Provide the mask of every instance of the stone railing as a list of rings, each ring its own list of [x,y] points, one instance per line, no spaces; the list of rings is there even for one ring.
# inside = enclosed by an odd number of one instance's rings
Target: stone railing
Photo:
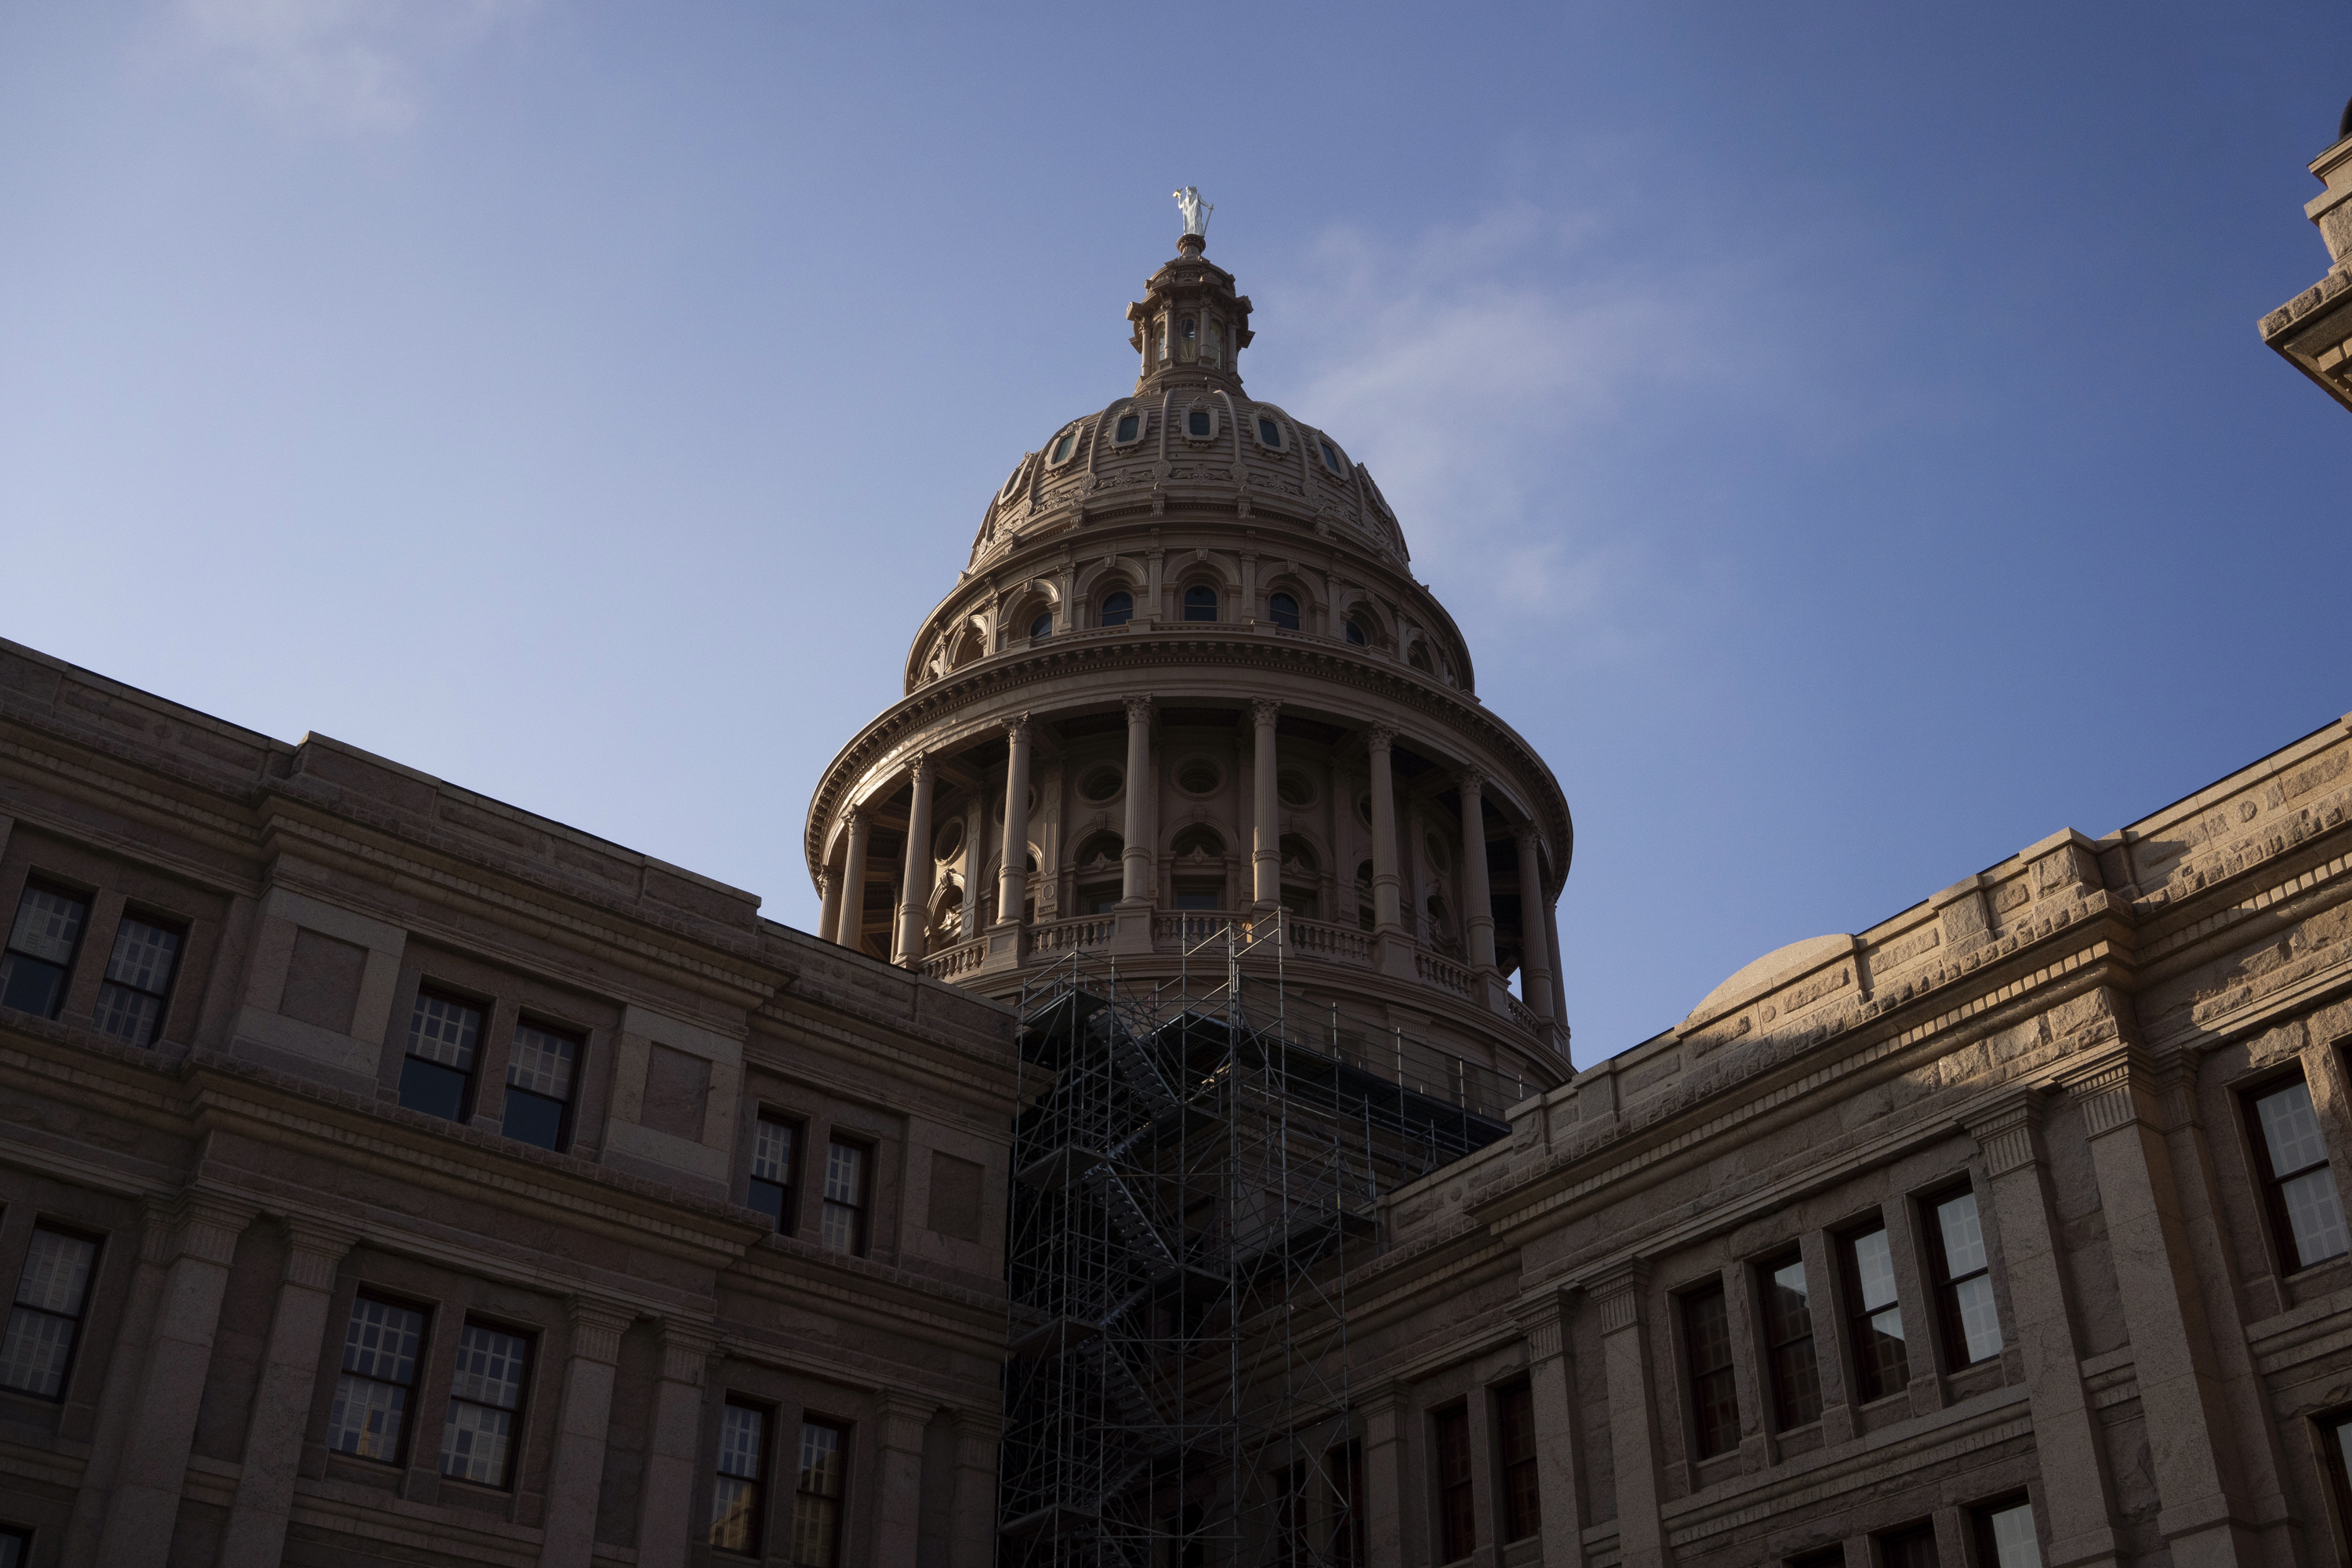
[[[1550,1032],[1549,1024],[1543,1020],[1519,998],[1506,992],[1502,994],[1511,1018],[1524,1029],[1540,1037],[1548,1037]]]
[[[1415,950],[1416,971],[1423,981],[1445,988],[1465,997],[1477,995],[1476,976],[1468,969],[1424,950]]]
[[[1028,952],[1041,955],[1065,952],[1076,950],[1108,946],[1116,931],[1116,921],[1110,916],[1087,916],[1035,924],[1028,929],[1026,946]]]
[[[933,952],[921,961],[920,973],[928,977],[942,981],[950,981],[979,969],[985,955],[986,942],[984,938],[975,938]]]
[[[1375,960],[1373,935],[1354,929],[1292,917],[1286,921],[1285,935],[1292,948],[1300,954],[1332,962],[1369,966]]]

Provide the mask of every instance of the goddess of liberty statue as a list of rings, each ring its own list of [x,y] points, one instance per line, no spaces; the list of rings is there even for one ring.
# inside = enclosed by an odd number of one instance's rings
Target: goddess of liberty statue
[[[1183,218],[1182,235],[1205,237],[1205,224],[1213,208],[1213,205],[1202,202],[1196,187],[1188,185],[1173,195]]]

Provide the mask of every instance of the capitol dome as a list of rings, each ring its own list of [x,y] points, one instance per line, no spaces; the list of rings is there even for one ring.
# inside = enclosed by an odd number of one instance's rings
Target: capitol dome
[[[1478,700],[1467,640],[1412,566],[1401,522],[1366,466],[1337,436],[1245,391],[1237,360],[1253,340],[1251,302],[1189,232],[1125,314],[1139,375],[1133,388],[1046,433],[987,501],[963,569],[908,647],[902,697],[834,759],[812,800],[805,843],[825,938],[996,996],[1018,996],[1025,976],[1074,952],[1101,952],[1132,979],[1174,964],[1190,941],[1220,925],[1281,931],[1285,985],[1329,1012],[1335,1034],[1414,1039],[1510,1088],[1547,1088],[1569,1073],[1554,909],[1573,841],[1568,805],[1544,761]]]

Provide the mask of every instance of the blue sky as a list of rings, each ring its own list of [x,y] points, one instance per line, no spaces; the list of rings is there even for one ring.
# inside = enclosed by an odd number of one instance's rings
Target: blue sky
[[[173,4],[0,6],[0,519],[6,636],[260,731],[334,736],[761,893],[775,919],[814,923],[798,832],[822,765],[897,689],[908,636],[953,581],[986,500],[1023,451],[1132,383],[1121,310],[1172,246],[1174,184],[1215,202],[1210,248],[1256,302],[1249,385],[1340,435],[1399,506],[1416,562],[1470,637],[1483,696],[1553,762],[1579,823],[1561,921],[1578,1059],[1591,1062],[1675,1022],[1724,974],[1783,942],[1864,927],[2064,826],[2100,835],[2352,710],[2344,475],[2352,419],[2258,343],[2254,320],[2322,276],[2326,253],[2299,210],[2352,84],[2352,10],[2336,5],[817,7],[753,0],[593,6],[555,0],[173,0]]]

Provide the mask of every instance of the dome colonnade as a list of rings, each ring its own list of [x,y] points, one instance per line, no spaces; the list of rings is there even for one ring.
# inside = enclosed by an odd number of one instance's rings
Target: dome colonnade
[[[1284,920],[1286,988],[1324,1006],[1536,1083],[1558,1082],[1568,1064],[1554,905],[1569,863],[1573,827],[1559,785],[1534,750],[1479,702],[1465,640],[1411,565],[1401,528],[1368,471],[1328,435],[1244,394],[1234,359],[1251,340],[1248,302],[1190,234],[1127,315],[1140,369],[1136,391],[1063,426],[1021,461],[988,507],[960,581],[913,639],[901,700],[866,726],[827,768],[808,817],[806,854],[823,897],[821,936],[992,994],[1017,994],[1024,973],[1079,948],[1117,956],[1122,977],[1172,972],[1183,945],[1230,920]]]

